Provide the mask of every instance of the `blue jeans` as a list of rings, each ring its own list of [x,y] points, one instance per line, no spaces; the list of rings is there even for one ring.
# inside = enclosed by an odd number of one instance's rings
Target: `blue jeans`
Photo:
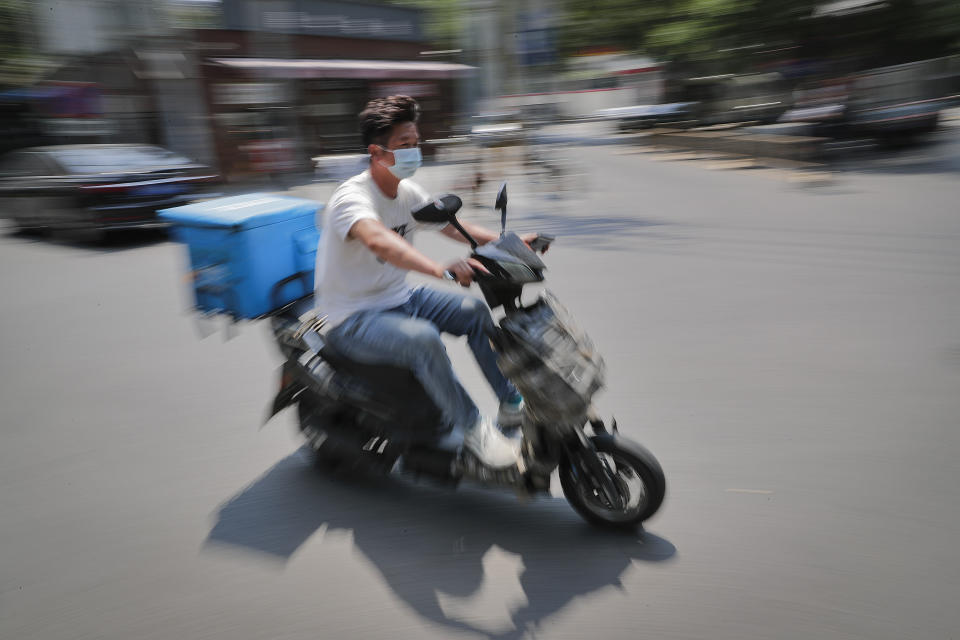
[[[455,375],[444,345],[440,337],[441,332],[459,336],[465,336],[480,368],[500,401],[516,396],[516,389],[499,370],[488,336],[494,327],[490,311],[483,302],[475,298],[422,286],[414,288],[408,301],[401,306],[386,310],[357,311],[327,333],[327,340],[345,356],[365,364],[387,364],[410,369],[450,424],[465,428],[471,428],[479,418],[479,410]]]

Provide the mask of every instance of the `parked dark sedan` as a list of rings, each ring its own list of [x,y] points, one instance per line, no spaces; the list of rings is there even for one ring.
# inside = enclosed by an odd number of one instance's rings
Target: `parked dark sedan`
[[[203,196],[214,195],[204,192],[220,178],[206,167],[161,147],[141,144],[85,144],[36,147],[10,152],[0,159],[0,217],[11,218],[21,230],[47,229],[73,231],[89,238],[100,238],[107,230],[166,227],[166,223],[157,219],[156,210],[185,203]]]
[[[604,109],[595,112],[594,117],[598,119],[616,121],[618,130],[623,133],[635,132],[659,126],[682,128],[687,128],[696,124],[694,112],[698,104],[691,102],[630,106]]]

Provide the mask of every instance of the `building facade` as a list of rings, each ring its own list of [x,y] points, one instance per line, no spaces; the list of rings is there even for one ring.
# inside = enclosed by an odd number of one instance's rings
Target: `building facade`
[[[48,143],[133,141],[157,143],[218,168],[227,179],[240,179],[252,174],[310,170],[315,155],[362,151],[356,116],[370,98],[399,93],[414,95],[422,105],[424,138],[449,135],[457,106],[457,82],[472,71],[463,64],[436,61],[420,54],[430,48],[423,34],[422,11],[382,4],[325,0],[223,0],[201,20],[170,10],[177,4],[111,0],[50,0],[47,14],[37,16],[38,39],[50,54],[62,57],[63,63],[24,99],[30,101]]]

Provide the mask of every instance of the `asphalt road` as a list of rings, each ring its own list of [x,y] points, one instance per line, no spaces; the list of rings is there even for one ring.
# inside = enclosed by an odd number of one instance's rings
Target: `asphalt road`
[[[960,630],[960,493],[960,187],[954,138],[945,138],[918,167],[915,154],[837,172],[829,181],[767,170],[725,171],[620,145],[542,149],[568,171],[562,182],[531,181],[506,164],[486,167],[489,179],[510,178],[512,226],[551,232],[560,238],[548,255],[550,286],[577,316],[607,357],[608,385],[598,404],[662,461],[669,481],[667,501],[642,534],[612,537],[585,526],[561,497],[522,503],[511,495],[477,489],[452,492],[391,480],[351,484],[318,475],[300,450],[291,411],[260,429],[280,361],[263,326],[241,325],[230,340],[222,323],[205,340],[188,310],[182,247],[154,238],[133,238],[94,248],[6,234],[0,240],[0,637],[19,640],[152,639],[477,638],[946,639]],[[451,342],[450,352],[466,384],[488,410],[494,403],[464,345]],[[463,165],[425,168],[419,176],[431,191],[447,190],[463,178]],[[442,239],[422,238],[421,247],[435,255],[456,255],[460,249]],[[491,209],[471,206],[464,215],[495,225]],[[291,191],[324,199],[329,186],[305,185]]]

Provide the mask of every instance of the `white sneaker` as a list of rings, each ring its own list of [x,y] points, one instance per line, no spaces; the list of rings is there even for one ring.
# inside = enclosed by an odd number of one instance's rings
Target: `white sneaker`
[[[517,464],[519,459],[519,442],[508,438],[495,428],[488,418],[481,417],[473,428],[468,430],[464,438],[464,446],[469,450],[485,465],[492,468],[506,468]]]

